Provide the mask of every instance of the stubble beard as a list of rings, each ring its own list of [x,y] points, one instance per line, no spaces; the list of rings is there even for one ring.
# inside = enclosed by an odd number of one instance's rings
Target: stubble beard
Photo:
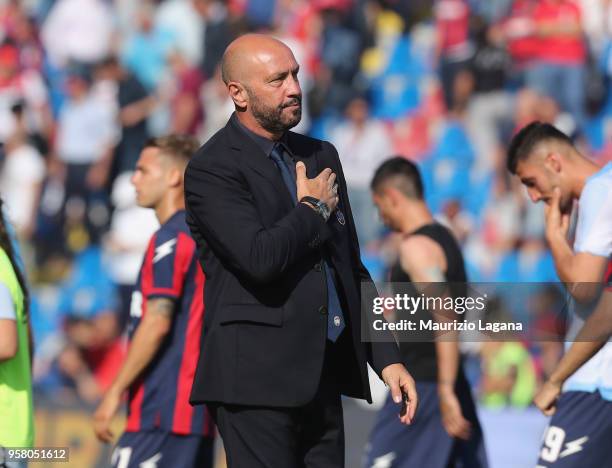
[[[250,101],[250,107],[252,115],[262,128],[273,134],[281,134],[294,127],[300,122],[302,110],[301,103],[301,99],[293,99],[291,103],[286,103],[276,107],[267,107],[254,95],[248,91]],[[288,114],[284,113],[284,109],[296,103],[299,105]]]

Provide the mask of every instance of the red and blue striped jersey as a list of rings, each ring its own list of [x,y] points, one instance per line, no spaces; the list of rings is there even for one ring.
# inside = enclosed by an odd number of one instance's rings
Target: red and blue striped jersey
[[[205,278],[198,261],[195,241],[191,238],[185,219],[185,211],[181,210],[176,213],[160,227],[150,240],[139,275],[138,282],[132,297],[128,333],[130,341],[146,311],[146,304],[149,299],[162,297],[172,299],[175,303],[172,327],[153,361],[129,389],[127,431],[140,431],[160,428],[176,434],[214,436],[214,425],[204,405],[190,406],[189,399],[201,346],[201,339],[204,315],[203,291]]]

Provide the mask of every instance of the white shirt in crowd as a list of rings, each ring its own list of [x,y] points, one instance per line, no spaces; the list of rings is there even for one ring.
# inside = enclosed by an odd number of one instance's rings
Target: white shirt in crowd
[[[349,187],[364,189],[368,188],[375,171],[382,162],[394,155],[394,149],[384,126],[381,122],[369,120],[360,131],[350,122],[342,124],[332,132],[331,141],[338,151],[346,181]]]
[[[6,207],[9,218],[18,231],[27,227],[34,209],[37,202],[37,192],[34,186],[42,183],[46,172],[44,159],[33,146],[24,144],[11,151],[6,158],[0,176],[0,191]]]
[[[60,113],[58,120],[57,149],[58,156],[61,161],[68,164],[89,164],[97,162],[108,148],[116,143],[120,132],[113,107],[109,106],[105,100],[95,93],[91,93],[80,101],[70,101],[65,104]]]
[[[160,226],[153,210],[137,206],[135,189],[130,181],[132,173],[127,172],[118,176],[113,185],[111,196],[115,209],[112,216],[110,228],[105,245],[105,251],[109,258],[109,272],[113,280],[118,284],[127,285],[134,284],[137,280],[139,272],[150,238]]]
[[[0,88],[0,141],[5,142],[8,137],[14,132],[16,125],[15,117],[11,110],[13,106],[21,101],[25,102],[25,111],[26,125],[28,130],[34,132],[42,131],[43,126],[42,115],[40,111],[48,102],[47,89],[45,84],[40,74],[33,70],[24,70],[8,84]]]
[[[176,46],[181,53],[191,64],[195,66],[199,65],[203,57],[203,51],[205,27],[205,23],[203,18],[194,7],[192,0],[169,0],[161,3],[155,15],[155,23],[157,27],[163,30],[171,31],[176,41]]]
[[[110,54],[113,42],[114,22],[112,12],[107,4],[101,0],[59,0],[53,7],[42,27],[41,34],[43,44],[52,63],[57,66],[64,66],[70,61],[93,63],[101,60]]]

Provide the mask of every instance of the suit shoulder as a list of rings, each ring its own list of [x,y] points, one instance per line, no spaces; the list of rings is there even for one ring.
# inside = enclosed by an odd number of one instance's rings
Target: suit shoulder
[[[317,152],[328,150],[330,146],[332,146],[329,142],[311,137],[309,136],[293,132],[289,132],[291,144],[308,151]]]
[[[225,158],[221,156],[226,156],[230,147],[226,128],[224,127],[218,131],[199,148],[189,162],[187,169],[191,166],[205,167],[214,163],[223,161]]]

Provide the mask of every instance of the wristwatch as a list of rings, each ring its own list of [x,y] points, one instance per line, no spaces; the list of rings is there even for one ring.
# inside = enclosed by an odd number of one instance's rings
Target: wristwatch
[[[300,198],[300,203],[304,202],[312,205],[317,213],[327,222],[331,214],[331,211],[328,205],[324,202],[316,198],[308,196]]]

